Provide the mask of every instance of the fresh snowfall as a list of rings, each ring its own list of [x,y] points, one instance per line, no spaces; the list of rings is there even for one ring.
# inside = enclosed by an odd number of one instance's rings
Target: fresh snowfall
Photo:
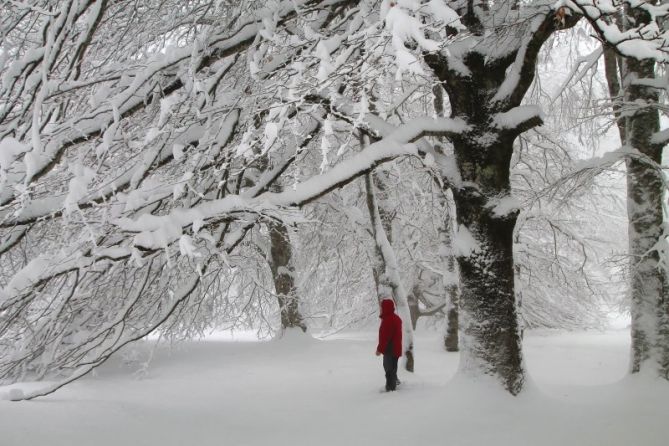
[[[653,0],[0,0],[0,446],[362,445],[539,446],[665,446],[669,444],[669,185],[664,149],[669,142],[669,2]]]

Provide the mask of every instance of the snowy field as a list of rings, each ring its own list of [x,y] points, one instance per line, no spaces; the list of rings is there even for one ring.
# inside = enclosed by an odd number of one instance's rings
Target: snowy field
[[[624,331],[576,333],[534,332],[525,337],[527,365],[532,381],[526,393],[516,399],[486,386],[452,379],[457,367],[458,355],[441,351],[437,333],[419,333],[416,346],[417,374],[400,373],[403,383],[397,393],[380,393],[383,382],[381,359],[374,356],[375,333],[346,333],[323,341],[290,335],[280,341],[252,342],[245,338],[211,340],[155,349],[149,367],[141,366],[152,349],[148,342],[103,366],[97,373],[50,396],[29,402],[0,401],[0,446],[209,445],[364,445],[535,446],[550,445],[591,446],[666,446],[669,442],[669,384],[626,376],[629,334]],[[0,388],[0,399],[7,396],[9,388]]]

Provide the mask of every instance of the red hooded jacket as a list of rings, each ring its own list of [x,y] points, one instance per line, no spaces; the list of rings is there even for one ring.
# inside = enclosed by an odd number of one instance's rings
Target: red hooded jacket
[[[402,357],[402,319],[394,312],[395,308],[393,300],[389,299],[384,299],[381,303],[381,322],[379,330],[379,343],[377,347],[377,352],[384,354],[391,354],[397,358]]]

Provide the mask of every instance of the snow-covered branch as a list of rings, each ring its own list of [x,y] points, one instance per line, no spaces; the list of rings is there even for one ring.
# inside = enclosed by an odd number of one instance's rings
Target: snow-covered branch
[[[620,55],[641,60],[646,59],[653,59],[659,62],[669,62],[669,47],[667,43],[667,30],[662,27],[661,23],[669,13],[669,6],[665,4],[654,4],[650,2],[645,2],[621,0],[565,0],[560,2],[576,14],[581,15],[587,19],[603,43],[615,49]],[[630,12],[630,17],[635,16],[634,20],[620,20],[622,8],[628,8]]]
[[[398,128],[389,135],[346,160],[339,163],[327,172],[310,178],[297,185],[294,189],[278,193],[266,192],[254,198],[233,195],[217,200],[208,201],[196,207],[177,209],[164,216],[157,216],[146,214],[136,219],[124,218],[116,220],[114,224],[124,231],[139,233],[134,240],[137,245],[150,249],[156,249],[172,242],[181,235],[182,228],[211,219],[243,213],[273,213],[283,207],[304,205],[352,181],[356,178],[374,169],[376,166],[399,156],[417,154],[416,146],[411,143],[430,133],[452,132],[466,132],[467,126],[463,121],[444,118],[419,118]]]

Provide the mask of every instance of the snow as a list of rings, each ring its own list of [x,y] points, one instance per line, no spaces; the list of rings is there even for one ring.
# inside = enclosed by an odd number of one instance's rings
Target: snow
[[[571,172],[575,173],[587,169],[600,169],[611,166],[622,160],[626,157],[637,155],[639,152],[624,146],[623,147],[607,152],[599,156],[586,159],[575,162]]]
[[[493,119],[494,126],[501,129],[513,129],[525,122],[535,118],[543,119],[543,114],[539,106],[533,105],[524,105],[515,107],[506,112],[496,114]]]
[[[569,8],[587,16],[606,42],[616,47],[617,51],[622,55],[639,59],[650,58],[660,62],[666,62],[668,58],[665,49],[666,36],[658,26],[658,20],[667,15],[667,5],[656,6],[650,5],[645,5],[640,2],[630,2],[630,8],[640,7],[648,13],[651,19],[647,24],[641,23],[637,26],[633,23],[629,22],[630,28],[623,31],[616,24],[611,22],[605,14],[616,11],[614,6],[608,1],[603,3],[577,0],[566,0],[561,3]]]
[[[8,393],[8,399],[11,401],[17,401],[24,397],[23,391],[21,389],[17,388],[12,388]]]
[[[19,270],[14,274],[9,282],[4,288],[0,288],[0,313],[11,306],[25,289],[34,286],[43,279],[50,277],[55,277],[65,272],[78,268],[83,269],[90,266],[102,258],[119,258],[130,255],[130,248],[110,247],[108,248],[98,248],[93,251],[93,256],[86,256],[80,257],[76,254],[72,255],[67,253],[63,253],[56,255],[49,255],[43,254],[29,261],[28,264]]]
[[[0,426],[5,446],[49,445],[54,446],[90,445],[246,445],[389,445],[394,444],[478,446],[487,445],[664,446],[669,432],[666,417],[669,400],[669,384],[625,377],[629,339],[628,331],[568,333],[552,332],[527,333],[525,338],[526,358],[532,381],[524,394],[515,398],[489,387],[483,382],[474,383],[455,377],[459,355],[442,351],[437,332],[419,332],[416,344],[417,373],[400,372],[402,384],[396,393],[380,393],[383,382],[381,359],[374,356],[375,332],[346,332],[322,341],[287,332],[281,340],[258,343],[249,335],[218,333],[215,340],[183,344],[171,349],[148,342],[131,348],[98,370],[96,376],[88,377],[47,397],[30,402],[0,401]],[[7,399],[10,388],[0,388],[0,394]],[[36,385],[27,383],[25,391]]]
[[[508,215],[521,209],[521,203],[513,196],[508,195],[491,200],[488,205],[492,210],[493,214],[498,217],[502,217]]]
[[[4,74],[2,80],[2,87],[6,89],[10,86],[15,79],[19,77],[26,67],[39,61],[44,57],[46,50],[42,47],[38,48],[32,48],[26,51],[22,58],[15,63],[11,64]]]
[[[422,25],[418,19],[404,12],[402,8],[398,7],[392,7],[387,14],[385,18],[386,27],[392,34],[394,39],[397,38],[402,45],[408,41],[413,40],[421,46],[426,51],[438,51],[441,46],[438,42],[425,38],[424,34],[422,30]]]
[[[48,163],[49,156],[41,152],[37,151],[33,147],[33,150],[26,152],[24,156],[25,170],[25,174],[27,179],[31,179],[35,175],[42,169],[44,165]]]
[[[197,258],[202,256],[198,251],[196,246],[195,246],[191,237],[185,234],[180,237],[179,242],[180,255],[187,256],[193,258]]]
[[[469,128],[461,119],[440,118],[436,119],[424,118],[417,118],[393,130],[386,137],[347,159],[340,162],[324,173],[311,177],[298,185],[292,190],[286,190],[280,193],[266,192],[255,198],[248,198],[237,195],[232,195],[190,208],[176,208],[166,215],[158,216],[146,213],[135,220],[125,217],[116,219],[111,222],[125,231],[140,233],[135,237],[135,244],[147,248],[162,248],[182,235],[181,229],[198,220],[204,220],[227,213],[242,211],[260,212],[273,210],[283,206],[289,206],[304,203],[318,196],[331,188],[345,183],[355,176],[355,172],[362,172],[380,162],[404,155],[417,154],[417,148],[412,142],[429,133],[461,133]],[[148,153],[147,160],[157,155]]]
[[[459,377],[449,381],[458,367],[458,356],[441,352],[439,335],[423,332],[417,343],[418,374],[403,376],[405,384],[397,395],[377,394],[383,380],[377,358],[372,357],[373,333],[349,334],[318,342],[291,330],[276,342],[236,344],[223,340],[184,344],[172,352],[158,346],[154,361],[122,369],[123,356],[119,356],[91,376],[47,398],[31,403],[0,402],[0,444],[263,444],[515,444],[651,444],[666,437],[666,384],[630,379],[618,382],[625,372],[628,333],[529,333],[526,342],[532,382],[524,395],[515,399],[481,382],[476,385]],[[329,169],[342,129],[335,136],[325,120],[321,147],[322,175],[304,180],[301,163],[287,169],[283,184],[295,179],[295,190],[260,195],[270,177],[289,164],[283,152],[272,154],[272,172],[252,174],[257,185],[238,196],[207,194],[207,185],[216,183],[220,166],[235,175],[238,164],[227,161],[229,148],[223,143],[232,136],[240,112],[232,111],[221,126],[213,148],[209,148],[222,111],[238,106],[245,121],[254,112],[242,94],[243,78],[238,92],[225,81],[220,85],[226,98],[197,111],[197,127],[183,121],[185,132],[175,141],[172,115],[180,101],[176,93],[161,100],[159,117],[153,99],[149,111],[128,116],[148,104],[146,97],[159,98],[162,89],[184,75],[184,90],[205,91],[203,76],[212,81],[210,68],[196,74],[194,68],[203,58],[215,59],[258,33],[287,49],[303,42],[281,42],[274,30],[279,22],[301,24],[303,11],[311,24],[327,20],[330,1],[316,7],[304,0],[307,9],[288,16],[266,15],[224,39],[232,30],[225,29],[209,44],[181,50],[176,46],[155,58],[139,61],[140,69],[113,68],[126,78],[105,91],[104,83],[81,120],[54,116],[54,123],[45,122],[44,149],[13,146],[0,161],[0,175],[11,165],[12,184],[27,206],[16,210],[14,202],[3,211],[35,216],[63,208],[70,212],[100,196],[87,217],[97,228],[116,234],[100,243],[114,246],[85,255],[73,251],[34,258],[0,291],[0,319],[4,300],[20,302],[22,290],[59,271],[78,268],[86,280],[109,264],[103,257],[128,258],[139,264],[146,261],[128,240],[136,236],[137,245],[166,248],[194,259],[205,253],[204,240],[220,240],[208,232],[230,212],[235,221],[252,224],[243,211],[291,216],[292,208],[348,181],[351,177],[395,156],[425,155],[425,164],[438,167],[450,177],[457,176],[453,157],[428,151],[421,136],[463,131],[465,123],[448,120],[412,120],[410,116],[380,115],[407,125],[398,128],[370,115],[367,95],[361,93],[356,124],[379,128],[384,140],[366,151],[349,150],[349,158]],[[457,14],[442,1],[401,0],[385,15],[400,69],[420,74],[420,52],[439,50],[428,23],[419,22],[427,10],[444,21],[457,21]],[[364,48],[374,58],[373,31],[367,45],[338,48],[344,37],[324,38],[342,29],[348,17],[337,15],[320,40],[315,53],[323,81]],[[271,109],[264,128],[265,150],[289,149],[292,139],[305,133],[298,125],[285,127],[278,103],[265,103],[264,87],[251,93]],[[60,168],[95,143],[101,134],[99,167],[110,166],[114,174],[95,178],[95,173],[75,164],[72,178]],[[255,69],[265,71],[292,59],[258,38],[244,57],[254,64],[275,55],[272,63]],[[494,117],[498,129],[513,128],[539,115],[537,109],[524,106]],[[465,70],[456,60],[479,40],[482,48],[495,39],[497,31],[484,38],[466,35],[449,49],[452,70]],[[202,200],[180,200],[193,172],[187,172],[177,186],[157,179],[167,170],[171,179],[196,165],[210,165],[188,185],[194,193],[203,190]],[[141,127],[154,147],[143,148],[140,158],[126,166],[112,158],[141,143],[133,128]],[[429,79],[417,79],[415,89],[405,83],[390,86],[390,94],[408,87],[393,110],[418,97]],[[462,226],[454,241],[456,252],[464,256],[478,249],[476,239]],[[0,389],[0,399],[17,400],[39,386],[29,384]],[[521,57],[500,91],[500,102],[517,90]],[[492,212],[503,216],[519,207],[510,196],[491,201]],[[136,214],[132,212],[166,190],[179,202],[158,204]],[[37,307],[48,304],[55,282],[33,294]],[[177,301],[171,293],[156,302],[157,318],[170,314],[162,307]],[[249,130],[234,152],[251,158]],[[125,352],[143,358],[154,345],[147,342]],[[47,241],[59,231],[57,221],[44,227]],[[117,228],[107,228],[107,204],[111,205]],[[26,245],[27,255],[38,255],[43,245]],[[129,320],[129,333],[146,328]],[[182,290],[191,290],[199,281],[193,276]],[[226,242],[246,228],[237,228],[223,238]],[[283,1],[281,8],[297,8],[298,2]],[[393,252],[386,239],[380,243],[386,254]],[[400,283],[398,267],[391,267],[395,283]],[[483,137],[492,139],[498,132],[491,128]],[[319,156],[318,147],[310,144],[311,155]],[[393,100],[382,96],[376,107]],[[52,86],[45,82],[41,99]],[[31,186],[33,175],[44,180]],[[341,100],[331,93],[333,107]],[[502,41],[498,51],[510,51]],[[123,332],[110,330],[109,339]],[[277,100],[284,94],[278,83]],[[378,20],[371,12],[365,21]],[[100,258],[101,267],[89,269]],[[363,19],[353,6],[350,13]],[[62,195],[49,197],[51,189]],[[26,242],[40,238],[34,233]]]
[[[431,0],[428,4],[428,9],[437,19],[442,21],[445,24],[459,30],[466,30],[466,27],[461,23],[459,15],[452,9],[442,0]]]
[[[161,127],[166,123],[170,116],[172,112],[172,108],[179,103],[182,99],[179,94],[175,93],[160,100],[160,114],[159,119],[158,126]]]
[[[174,159],[178,161],[181,160],[184,156],[184,150],[185,146],[181,144],[174,144],[172,147],[172,154]]]
[[[80,200],[81,200],[89,194],[89,185],[94,180],[95,172],[91,169],[79,163],[75,163],[68,167],[74,176],[69,183],[69,191],[64,203],[66,211],[69,213],[75,211]]]
[[[433,52],[437,51],[442,47],[439,43],[425,37],[419,19],[407,13],[404,8],[412,10],[418,6],[413,2],[407,1],[396,5],[386,2],[382,5],[381,14],[385,21],[385,25],[392,35],[392,45],[395,50],[395,60],[398,68],[396,78],[400,79],[403,72],[407,71],[414,74],[425,74],[418,59],[406,48],[405,43],[408,41],[415,41],[424,50],[428,52]]]
[[[50,267],[50,258],[46,256],[40,256],[33,259],[23,268],[14,274],[4,289],[0,290],[0,304],[3,304],[3,294],[5,298],[13,297],[18,294],[28,287],[39,281],[41,277],[41,273]]]
[[[264,132],[264,152],[267,152],[272,146],[276,140],[278,136],[280,129],[280,123],[274,122],[267,122]]]
[[[479,249],[479,245],[477,241],[471,232],[463,225],[459,225],[453,241],[453,252],[457,255],[467,257],[474,253]]]
[[[64,122],[52,133],[53,137],[39,150],[42,143],[38,135],[33,135],[33,150],[26,153],[24,159],[26,167],[22,182],[28,186],[36,175],[42,174],[52,161],[60,156],[70,143],[84,136],[91,137],[104,131],[113,123],[119,123],[120,119],[136,107],[140,107],[154,87],[150,80],[170,67],[188,63],[192,55],[192,49],[187,47],[170,50],[167,54],[159,53],[136,71],[130,69],[125,75],[125,79],[133,79],[123,89],[112,94],[102,86],[97,95],[91,99],[91,105],[97,107],[73,121]],[[229,38],[227,28],[223,35],[214,36],[210,42],[212,51],[223,52],[255,37],[262,27],[257,20],[242,24]],[[17,76],[24,71],[25,67],[40,60],[45,57],[45,47],[29,49],[22,59],[12,64],[3,75],[2,83],[5,87],[12,83]],[[287,15],[304,2],[302,1],[280,3],[280,15]],[[157,129],[149,129],[147,140],[157,135]],[[165,106],[162,112],[164,119],[168,116],[169,112]],[[104,151],[104,146],[100,150],[101,155]]]
[[[327,46],[323,41],[319,41],[316,47],[315,56],[320,59],[320,64],[318,73],[317,78],[319,82],[323,82],[335,71],[335,67],[332,64],[330,56],[330,51]]]
[[[29,147],[21,143],[12,137],[6,137],[0,140],[0,170],[8,170],[16,158],[29,150]]]
[[[509,69],[504,80],[491,100],[493,102],[502,102],[508,99],[516,89],[521,79],[521,72],[524,65],[527,53],[529,47],[530,39],[524,38],[516,54],[515,60],[513,64]],[[533,30],[537,29],[543,21],[543,16],[540,14],[529,20],[529,28]],[[507,50],[510,46],[500,44],[493,46],[492,50]]]
[[[329,160],[328,159],[328,155],[330,151],[331,146],[328,138],[334,134],[332,121],[330,119],[326,119],[323,123],[323,136],[321,140],[321,149],[322,161],[320,167],[321,174],[322,173],[327,170]]]

